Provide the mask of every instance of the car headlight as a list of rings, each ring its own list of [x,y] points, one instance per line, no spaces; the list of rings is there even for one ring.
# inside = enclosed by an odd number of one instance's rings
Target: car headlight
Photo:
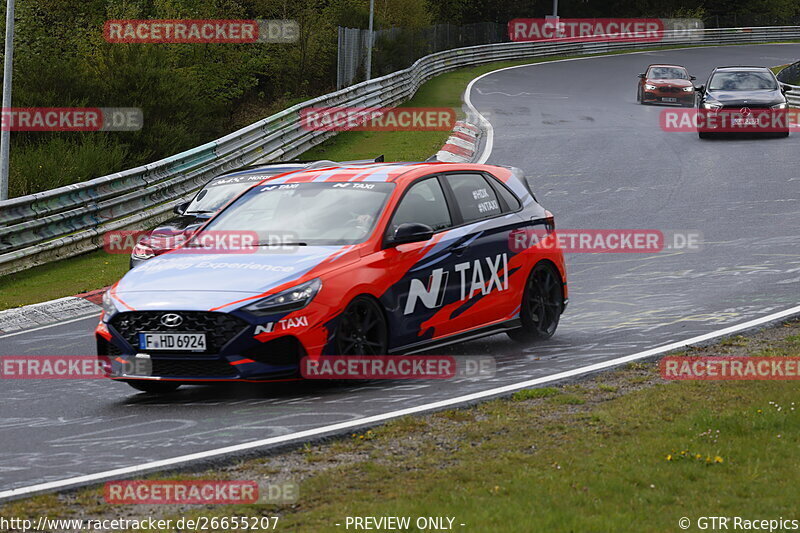
[[[260,316],[295,311],[301,309],[308,305],[320,290],[322,284],[321,279],[317,278],[283,291],[260,300],[243,308],[246,311],[252,314]]]
[[[113,300],[108,291],[103,293],[102,302],[102,308],[105,315],[106,316],[110,317],[117,313],[117,309],[115,304],[114,304]]]
[[[722,108],[722,105],[718,103],[710,102],[703,102],[702,107],[705,109],[713,110],[717,110]]]
[[[645,89],[648,90],[654,90],[658,88],[654,85],[649,84],[645,84]]]
[[[788,104],[786,103],[782,103],[778,104],[771,106],[771,109],[786,109],[788,108]]]
[[[685,92],[693,92],[695,91],[694,87],[684,87],[682,90]]]
[[[155,257],[155,253],[154,249],[143,241],[136,244],[132,252],[132,257],[136,259],[143,260],[147,260]]]

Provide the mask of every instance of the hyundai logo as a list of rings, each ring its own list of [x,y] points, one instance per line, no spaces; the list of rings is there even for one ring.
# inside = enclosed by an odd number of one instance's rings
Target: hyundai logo
[[[744,116],[749,116],[751,112],[750,108],[746,107],[744,107],[740,109],[740,113]]]
[[[160,323],[164,326],[172,328],[180,326],[183,322],[183,318],[179,315],[174,313],[164,314],[161,318]]]

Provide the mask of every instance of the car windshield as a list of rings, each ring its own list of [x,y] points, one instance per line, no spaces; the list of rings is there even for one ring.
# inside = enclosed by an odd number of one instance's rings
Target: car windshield
[[[709,90],[739,91],[754,90],[775,90],[778,88],[775,80],[770,74],[765,72],[746,71],[744,72],[719,72],[714,74],[709,84]]]
[[[283,168],[269,172],[259,172],[255,174],[250,174],[235,176],[222,176],[211,181],[194,197],[185,211],[186,215],[209,214],[214,213],[224,206],[230,200],[249,187],[265,179],[290,170]]]
[[[258,234],[259,246],[273,245],[277,243],[308,245],[343,245],[360,243],[369,236],[394,186],[390,183],[322,182],[266,185],[257,187],[240,198],[221,213],[205,227],[204,231],[254,232]]]
[[[647,77],[650,79],[690,79],[687,73],[683,68],[675,67],[651,67]]]

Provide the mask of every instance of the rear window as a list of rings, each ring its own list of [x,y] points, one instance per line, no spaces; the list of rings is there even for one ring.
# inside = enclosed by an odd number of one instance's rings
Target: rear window
[[[502,210],[496,194],[492,186],[487,181],[485,177],[479,174],[453,174],[445,176],[453,192],[464,222],[470,222],[501,214]]]

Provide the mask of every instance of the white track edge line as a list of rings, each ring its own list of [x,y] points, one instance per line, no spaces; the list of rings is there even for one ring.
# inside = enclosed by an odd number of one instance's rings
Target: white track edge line
[[[391,419],[500,395],[524,388],[543,384],[601,370],[629,362],[650,357],[709,340],[800,314],[800,305],[779,312],[680,341],[602,362],[533,379],[431,403],[354,420],[246,443],[176,457],[137,465],[4,491],[0,492],[0,500],[55,490],[153,470],[185,463],[218,457],[226,454],[245,451],[300,439],[381,422]]]
[[[0,334],[0,339],[27,333],[29,333],[49,328],[72,323],[93,317],[98,317],[99,308],[98,306],[98,311],[63,321],[60,321],[30,329],[21,330],[19,331]]]

